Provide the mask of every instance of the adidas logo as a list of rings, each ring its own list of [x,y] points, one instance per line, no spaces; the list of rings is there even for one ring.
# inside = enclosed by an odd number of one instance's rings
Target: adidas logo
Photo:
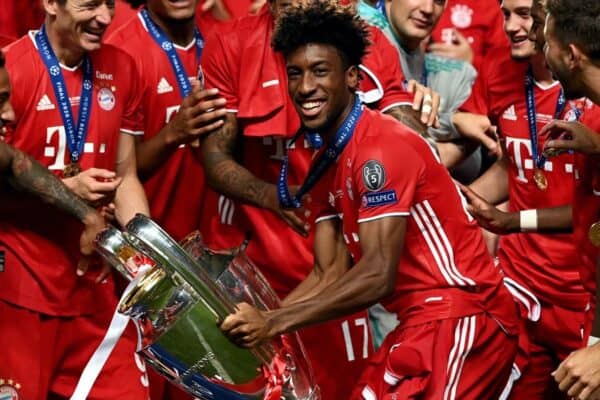
[[[171,92],[173,91],[173,87],[170,85],[166,79],[167,78],[162,77],[158,84],[157,89],[157,93],[160,94]]]
[[[44,94],[42,98],[40,100],[37,105],[37,111],[53,110],[55,109],[55,105],[51,102],[47,94]]]
[[[516,114],[514,105],[511,105],[508,109],[507,108],[502,116],[503,119],[512,120],[510,121],[515,121],[517,120],[517,116]]]

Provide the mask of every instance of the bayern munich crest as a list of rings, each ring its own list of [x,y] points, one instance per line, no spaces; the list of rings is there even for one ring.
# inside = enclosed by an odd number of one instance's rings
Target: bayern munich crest
[[[458,28],[466,28],[470,26],[472,22],[472,18],[473,10],[469,7],[465,5],[459,4],[451,8],[451,21],[454,26]]]
[[[115,97],[112,91],[108,88],[101,88],[98,93],[97,97],[98,103],[101,108],[106,111],[110,111],[114,108],[116,101]]]
[[[0,400],[18,400],[20,397],[18,391],[21,387],[20,384],[11,379],[5,380],[7,379],[0,379]]]

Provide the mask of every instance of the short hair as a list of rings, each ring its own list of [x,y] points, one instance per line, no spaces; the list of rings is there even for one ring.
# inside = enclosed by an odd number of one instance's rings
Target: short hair
[[[365,55],[370,44],[368,27],[351,6],[343,6],[337,1],[309,0],[309,1],[287,10],[278,20],[272,42],[273,49],[287,56],[300,47],[312,43],[331,45],[338,50],[347,66],[359,65]]]
[[[125,0],[125,2],[129,4],[132,8],[136,9],[140,7],[141,5],[145,5],[147,1],[145,0]]]
[[[572,43],[576,45],[588,56],[594,60],[600,60],[600,1],[596,0],[545,0],[545,7],[548,13],[551,14],[554,20],[554,29],[556,36],[560,42],[567,44]]]
[[[0,50],[0,68],[4,68],[5,66],[5,59],[4,52]]]

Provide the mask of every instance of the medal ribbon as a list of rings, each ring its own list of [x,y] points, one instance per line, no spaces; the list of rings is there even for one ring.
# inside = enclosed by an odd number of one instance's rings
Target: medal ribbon
[[[83,73],[83,77],[77,127],[73,119],[71,104],[64,79],[59,62],[50,44],[43,24],[35,37],[38,52],[43,61],[50,76],[59,108],[66,134],[67,143],[70,155],[70,159],[72,163],[77,163],[82,154],[88,128],[91,110],[91,103],[93,87],[92,81],[93,77],[93,69],[91,60],[87,54],[84,56],[82,65]]]
[[[188,96],[192,89],[187,73],[178,55],[174,45],[161,28],[156,24],[152,20],[146,8],[144,8],[139,12],[147,28],[150,35],[156,43],[160,46],[167,56],[171,64],[173,72],[175,73],[181,96],[184,98]],[[197,26],[194,30],[197,63],[199,63],[204,47],[204,40]]]
[[[306,179],[294,197],[290,194],[287,182],[288,175],[289,161],[287,151],[283,160],[277,187],[279,202],[285,208],[301,208],[300,200],[304,194],[308,193],[326,171],[335,161],[342,152],[351,138],[357,123],[362,113],[362,106],[358,97],[356,97],[351,111],[342,124],[336,133],[334,139],[316,161],[311,168]],[[299,136],[301,132],[300,130],[288,145],[286,150],[289,150],[290,146]],[[313,137],[316,133],[312,133]]]
[[[530,65],[525,80],[526,102],[527,114],[532,153],[532,157],[538,170],[542,169],[547,159],[545,155],[539,154],[538,145],[538,136],[534,87],[534,79],[531,66]],[[556,106],[554,118],[556,119],[560,117],[566,105],[566,101],[562,87],[561,87]]]

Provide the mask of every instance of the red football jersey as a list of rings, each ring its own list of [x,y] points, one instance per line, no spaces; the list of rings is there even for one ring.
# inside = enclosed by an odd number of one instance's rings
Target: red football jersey
[[[207,42],[203,63],[208,87],[218,87],[222,96],[226,98],[228,110],[237,113],[238,122],[244,134],[242,164],[259,178],[272,183],[277,182],[285,149],[294,133],[299,129],[300,122],[293,105],[288,95],[285,62],[281,54],[274,53],[270,45],[274,22],[270,13],[266,11],[257,16],[244,18],[236,23],[235,28],[224,34],[212,36]],[[257,262],[276,291],[283,296],[296,286],[312,268],[312,240],[303,238],[294,232],[277,216],[268,211],[220,197],[207,201],[205,225],[207,241],[219,247],[238,246],[243,238],[240,233],[234,234],[226,225],[240,226],[243,231],[253,232],[248,251],[250,257]],[[380,109],[388,109],[394,105],[412,103],[412,96],[404,91],[402,84],[403,77],[395,49],[380,32],[373,28],[372,37],[375,44],[364,61],[361,88],[367,98]],[[289,150],[290,166],[289,184],[300,185],[307,174],[312,152],[301,137]],[[285,245],[279,240],[283,233],[287,238]],[[288,266],[284,271],[280,266],[284,264]]]
[[[135,61],[139,75],[138,80],[142,94],[140,122],[135,130],[144,132],[142,140],[148,140],[157,134],[176,114],[183,100],[177,82],[176,76],[168,59],[162,48],[152,38],[139,14],[109,37],[107,42],[119,47],[132,56]],[[200,227],[200,218],[205,187],[204,180],[204,172],[200,161],[196,154],[199,150],[186,145],[180,146],[144,185],[150,206],[151,216],[171,235],[178,240]],[[175,47],[189,77],[194,78],[197,74],[199,63],[196,50],[195,39],[185,48]]]
[[[359,239],[359,224],[387,217],[404,217],[408,219],[403,249],[398,268],[395,293],[382,304],[390,305],[389,310],[399,312],[394,307],[395,302],[415,293],[434,289],[461,288],[471,292],[486,292],[498,288],[501,283],[501,277],[486,249],[480,229],[465,208],[465,201],[460,194],[458,188],[427,142],[413,132],[390,117],[365,109],[355,129],[351,139],[337,160],[335,168],[331,168],[312,192],[317,220],[338,216],[342,219],[344,239],[356,263],[362,257]]]
[[[44,20],[44,11],[42,7],[42,3],[37,1],[9,0],[3,0],[2,5],[2,11],[0,14],[0,34],[9,37],[20,37],[32,29],[38,29]]]
[[[577,253],[579,257],[580,274],[583,284],[592,296],[596,296],[596,267],[598,258],[600,254],[599,249],[592,244],[589,238],[589,229],[592,224],[600,220],[600,157],[575,153],[575,177],[576,181],[573,205],[573,216],[574,242],[577,246]],[[580,122],[600,134],[600,107],[588,101],[584,109]]]
[[[124,0],[115,0],[115,11],[114,16],[110,24],[104,34],[104,38],[109,38],[113,33],[132,19],[137,15],[137,11],[129,4]]]
[[[572,204],[574,187],[573,173],[575,160],[573,154],[565,154],[547,160],[542,169],[548,183],[548,190],[540,190],[533,179],[534,165],[526,108],[525,79],[528,63],[512,61],[507,53],[483,68],[482,80],[486,96],[482,101],[490,116],[496,123],[507,152],[509,163],[508,175],[510,212],[523,210],[562,206]],[[586,300],[576,261],[577,247],[572,234],[515,233],[501,237],[498,252],[500,264],[506,275],[532,290],[540,299],[551,302],[560,298],[564,307],[585,308]],[[544,87],[536,82],[534,89],[538,132],[554,118],[560,89],[559,82]],[[569,118],[573,113],[573,107],[582,107],[581,101],[568,102],[561,117]],[[538,138],[538,152],[543,150],[543,139]]]
[[[448,0],[444,12],[432,33],[432,41],[451,43],[453,39],[452,32],[454,28],[465,36],[472,48],[474,57],[473,64],[479,70],[489,51],[495,48],[502,48],[508,52],[508,41],[503,29],[503,16],[497,0]],[[494,58],[487,58],[488,62],[494,62]]]
[[[12,253],[19,261],[18,265],[8,265],[0,275],[1,286],[0,297],[11,303],[51,315],[75,315],[92,312],[111,300],[112,283],[99,285],[93,282],[98,274],[90,271],[83,278],[75,275],[76,264],[80,257],[79,246],[80,223],[71,217],[27,196],[3,196],[0,208],[0,249]],[[6,48],[6,64],[13,90],[11,100],[16,116],[16,128],[5,136],[6,142],[25,152],[60,176],[65,165],[70,162],[65,130],[50,78],[35,46],[33,32]],[[138,104],[137,74],[132,59],[120,50],[108,45],[90,54],[93,67],[93,89],[89,127],[80,164],[84,170],[92,167],[115,170],[116,154],[121,130],[135,130],[133,120]],[[82,82],[82,68],[61,67],[75,118],[78,112]]]

